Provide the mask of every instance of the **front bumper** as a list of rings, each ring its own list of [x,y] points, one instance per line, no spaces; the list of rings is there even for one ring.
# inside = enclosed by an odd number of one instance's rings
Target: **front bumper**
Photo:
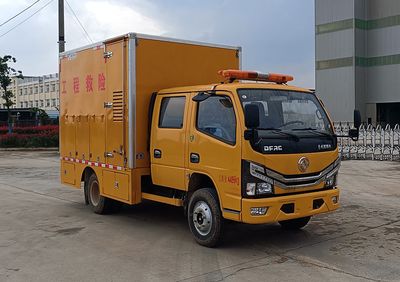
[[[290,195],[259,199],[250,199],[242,198],[242,222],[252,224],[260,224],[274,222],[303,217],[310,216],[335,210],[339,208],[339,203],[334,203],[332,198],[336,196],[339,200],[340,189],[336,188],[336,189],[314,192],[309,192],[302,194]],[[268,207],[267,213],[265,215],[257,216],[252,216],[250,213],[250,209],[255,207]]]

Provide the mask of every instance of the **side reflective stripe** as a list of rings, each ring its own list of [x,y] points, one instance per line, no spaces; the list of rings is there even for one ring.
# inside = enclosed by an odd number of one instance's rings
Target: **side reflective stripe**
[[[98,167],[100,166],[104,168],[107,168],[120,171],[123,170],[123,167],[111,165],[112,164],[106,164],[97,162],[93,162],[85,160],[76,159],[67,157],[60,157],[60,160],[64,160],[66,161],[78,163],[85,164],[92,166]]]

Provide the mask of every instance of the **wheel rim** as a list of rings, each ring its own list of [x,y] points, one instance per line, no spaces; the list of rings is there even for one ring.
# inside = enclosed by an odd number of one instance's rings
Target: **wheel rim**
[[[100,195],[99,186],[97,181],[93,181],[90,187],[90,191],[89,189],[90,195],[90,200],[93,205],[93,206],[97,206],[99,204],[100,200]]]
[[[198,233],[202,235],[203,236],[205,236],[210,233],[212,225],[212,213],[210,208],[207,203],[203,201],[199,201],[194,206],[192,219],[194,224],[194,226]]]

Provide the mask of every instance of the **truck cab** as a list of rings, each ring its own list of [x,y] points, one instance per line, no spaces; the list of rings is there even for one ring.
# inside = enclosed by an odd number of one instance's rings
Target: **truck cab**
[[[337,185],[337,176],[340,165],[337,141],[333,126],[322,103],[311,90],[285,85],[292,77],[279,75],[228,70],[221,73],[228,81],[224,83],[208,85],[172,88],[159,91],[153,97],[149,110],[152,114],[150,131],[151,179],[153,189],[171,189],[182,192],[183,205],[186,209],[190,228],[199,243],[208,246],[213,246],[220,240],[223,218],[253,224],[278,222],[285,228],[291,229],[304,227],[313,215],[336,210],[339,206],[339,189]],[[258,80],[251,83],[247,80]]]

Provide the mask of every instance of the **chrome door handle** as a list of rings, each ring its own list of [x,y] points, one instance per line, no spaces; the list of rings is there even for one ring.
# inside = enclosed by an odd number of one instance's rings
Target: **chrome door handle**
[[[154,149],[154,158],[161,158],[162,157],[162,153],[161,150],[158,149]]]

